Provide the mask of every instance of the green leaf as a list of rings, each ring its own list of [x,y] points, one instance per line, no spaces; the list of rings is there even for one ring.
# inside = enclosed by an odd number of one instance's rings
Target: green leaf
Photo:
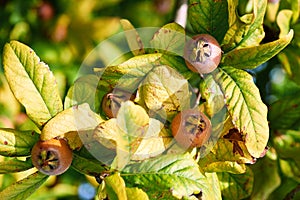
[[[95,108],[95,99],[95,94],[97,90],[99,79],[100,78],[95,75],[87,75],[81,77],[75,81],[74,85],[69,89],[66,98],[65,96],[64,109],[65,109],[69,108],[73,106],[85,103],[88,103],[91,109],[94,110]]]
[[[6,199],[23,200],[30,196],[33,193],[46,181],[49,176],[43,174],[39,172],[35,172],[27,177],[11,185],[0,192],[1,199]]]
[[[251,166],[251,168],[254,174],[254,181],[253,190],[251,195],[251,199],[267,199],[270,194],[280,185],[281,181],[281,179],[279,175],[278,162],[275,154],[272,155],[271,151],[268,151],[265,157],[259,160],[256,164]]]
[[[201,79],[200,86],[201,98],[205,99],[206,101],[204,102],[205,110],[209,116],[212,116],[220,111],[225,105],[223,92],[221,90],[219,85],[214,80],[212,75],[208,75],[203,79]]]
[[[125,19],[121,19],[120,22],[122,26],[124,31],[125,31],[125,36],[128,43],[130,49],[135,56],[144,54],[145,52],[142,41],[138,33],[134,27],[129,21]]]
[[[285,159],[294,160],[299,166],[300,168],[300,159],[298,155],[300,151],[300,131],[288,130],[276,130],[274,134],[275,137],[272,138],[274,147],[275,148],[278,155],[281,159]]]
[[[129,200],[149,200],[149,198],[147,194],[141,189],[137,188],[126,188],[127,198]]]
[[[279,159],[279,163],[281,171],[285,176],[290,178],[298,182],[299,184],[300,180],[300,166],[298,161],[298,164],[295,160],[289,159],[285,160],[281,159]]]
[[[73,155],[73,160],[71,166],[73,168],[79,172],[85,174],[93,176],[99,175],[104,171],[106,170],[105,165],[97,160],[90,158],[86,158],[75,153]]]
[[[16,158],[14,158],[12,159],[0,162],[0,174],[4,174],[11,173],[19,172],[27,170],[31,168],[33,168],[32,161],[29,159],[28,159],[25,161],[20,160]]]
[[[146,106],[151,112],[159,114],[163,119],[170,119],[179,111],[191,108],[190,101],[192,94],[189,88],[189,84],[187,80],[180,74],[175,70],[167,66],[158,66],[148,73],[147,77],[143,81],[139,91],[140,96],[142,96]]]
[[[270,120],[270,125],[272,129],[293,129],[297,128],[299,124],[300,114],[300,99],[298,95],[297,94],[292,96],[291,96],[277,101],[272,104],[271,104],[268,115],[268,119]]]
[[[162,55],[163,54],[157,53],[155,54],[148,54],[144,55],[136,56],[119,65],[115,66],[109,66],[104,69],[101,69],[101,79],[105,81],[111,85],[112,87],[122,89],[126,91],[134,91],[149,71],[151,71],[157,61]]]
[[[74,149],[81,148],[82,144],[80,137],[80,131],[92,130],[103,120],[100,116],[92,111],[87,103],[85,103],[80,105],[72,107],[68,109],[61,112],[47,123],[42,130],[41,137],[42,140],[48,140],[52,138],[58,137],[64,137],[68,139],[68,142],[71,148]]]
[[[275,191],[269,196],[268,200],[281,199],[285,199],[289,192],[290,192],[295,188],[299,186],[299,182],[296,181],[292,179],[285,177],[283,177],[281,181],[281,183],[279,187],[277,187]],[[297,199],[296,197],[295,199]]]
[[[253,0],[253,13],[250,26],[245,33],[241,42],[239,46],[244,46],[254,45],[253,38],[259,43],[263,38],[264,37],[263,26],[264,19],[267,6],[267,1],[255,0]],[[261,33],[258,38],[257,30],[259,30],[259,33]]]
[[[225,53],[237,47],[257,46],[262,40],[264,36],[263,27],[262,27],[266,9],[267,3],[266,1],[254,0],[252,3],[252,9],[253,7],[252,13],[244,15],[240,17],[237,11],[239,5],[239,1],[228,1],[229,14],[228,17],[229,24],[229,28],[226,34],[222,43],[222,49]]]
[[[3,64],[6,78],[15,96],[21,103],[24,106],[29,117],[40,127],[46,123],[50,119],[58,113],[63,110],[62,101],[59,95],[59,91],[56,82],[55,78],[47,65],[41,61],[32,49],[23,44],[16,41],[12,41],[5,45],[3,55]]]
[[[255,84],[254,84],[252,76],[247,73],[247,72],[230,67],[223,67],[219,72],[214,75],[215,82],[219,85],[223,93],[225,98],[228,111],[231,117],[233,123],[242,135],[242,141],[244,141],[247,148],[250,154],[254,157],[260,157],[266,147],[269,135],[269,130],[267,118],[267,108],[261,99],[259,91]]]
[[[167,54],[164,54],[159,60],[160,65],[166,65],[172,68],[173,68],[183,76],[184,78],[189,79],[193,76],[195,76],[195,74],[198,78],[198,74],[193,72],[187,68],[187,67],[185,63],[185,59],[181,56],[175,56]]]
[[[228,28],[228,5],[227,1],[223,0],[219,1],[207,0],[189,0],[188,3],[189,8],[188,11],[188,19],[195,33],[206,33],[211,35],[215,37],[219,43],[221,43],[226,32]]]
[[[293,30],[290,30],[289,34],[275,41],[257,46],[235,49],[223,55],[221,64],[223,65],[221,66],[232,66],[236,68],[243,69],[252,69],[264,63],[273,57],[277,54],[289,44],[293,37]]]
[[[172,23],[165,25],[154,34],[153,38],[150,42],[150,45],[158,52],[162,52],[162,53],[166,52],[169,54],[175,54],[181,56],[183,56],[183,51],[185,43],[185,32],[184,28],[179,25],[175,23]]]
[[[254,178],[253,179],[253,174],[250,168],[248,166],[247,169],[246,173],[242,174],[233,174],[224,172],[222,173],[217,173],[220,182],[220,186],[222,194],[224,200],[239,199],[243,199],[249,197],[252,191]]]
[[[123,179],[120,175],[121,174],[118,173],[111,175],[104,179],[106,188],[107,194],[109,198],[109,199],[114,200],[118,200],[122,199],[123,200],[127,200],[126,190],[125,185],[125,183]]]
[[[300,78],[299,80],[300,74],[300,54],[298,50],[298,47],[292,46],[288,46],[288,47],[278,54],[278,57],[283,66],[283,67],[285,70],[290,79],[292,80],[299,85],[300,85]]]
[[[182,154],[177,155],[173,154],[169,155],[164,155],[151,159],[146,160],[141,163],[137,163],[129,165],[124,168],[122,176],[127,183],[131,183],[135,185],[142,186],[150,190],[161,191],[171,191],[174,196],[178,198],[186,197],[192,195],[193,193],[198,194],[201,190],[205,199],[211,195],[206,177],[200,173],[197,163],[195,162],[189,154],[182,155]]]
[[[29,156],[31,153],[31,149],[34,145],[39,139],[39,134],[33,131],[19,131],[11,129],[0,129],[0,155],[12,157],[19,156]]]

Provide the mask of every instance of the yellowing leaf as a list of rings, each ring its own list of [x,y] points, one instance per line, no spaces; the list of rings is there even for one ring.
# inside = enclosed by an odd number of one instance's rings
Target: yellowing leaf
[[[279,39],[280,38],[285,36],[289,33],[290,27],[290,22],[292,18],[293,12],[290,10],[284,10],[286,9],[279,11],[279,13],[278,13],[276,21],[280,29]]]
[[[148,196],[142,189],[136,188],[126,188],[127,198],[129,200],[149,200]]]
[[[162,153],[168,148],[171,143],[173,139],[173,138],[164,128],[162,123],[156,119],[150,118],[149,120],[149,124],[146,130],[146,132],[143,136],[136,151],[134,153],[131,158],[133,160],[144,160],[153,157],[157,156]]]
[[[46,123],[50,119],[63,110],[62,101],[60,97],[56,81],[54,76],[47,65],[40,61],[39,57],[34,52],[34,51],[27,46],[17,41],[12,41],[5,45],[3,55],[3,63],[5,75],[12,91],[19,102],[25,107],[27,115],[40,127]]]
[[[28,156],[31,154],[31,150],[34,145],[39,139],[39,134],[33,131],[21,131],[10,129],[0,129],[0,155],[7,156],[15,157],[16,156]]]
[[[152,112],[159,114],[163,119],[172,118],[177,112],[191,107],[190,100],[192,93],[190,92],[189,85],[188,81],[180,74],[174,69],[164,65],[155,68],[150,72],[142,83],[140,90],[140,95],[144,97],[144,100],[147,107]]]
[[[111,85],[115,88],[122,89],[126,91],[132,91],[136,90],[136,89],[147,73],[152,70],[155,65],[155,64],[162,55],[162,54],[157,53],[155,54],[149,54],[136,56],[116,66],[110,66],[106,67],[101,75],[101,79],[105,81]]]
[[[47,179],[49,176],[46,175],[39,172],[36,172],[21,180],[7,187],[3,190],[0,193],[1,199],[11,199],[20,200],[28,198],[31,194],[35,192],[37,188],[41,186]]]
[[[250,154],[254,157],[260,157],[266,147],[269,136],[269,130],[267,116],[267,108],[263,102],[262,102],[258,88],[256,87],[250,74],[242,70],[240,70],[230,67],[223,67],[219,72],[215,74],[214,78],[216,82],[220,87],[224,95],[226,101],[226,105],[229,113],[231,117],[233,123],[238,130],[242,135],[242,140],[245,141],[245,144]]]
[[[130,49],[135,56],[144,54],[145,52],[144,50],[142,41],[137,31],[136,31],[134,27],[128,20],[122,19],[120,22],[122,26],[124,31],[125,31],[125,35]]]
[[[249,197],[252,191],[254,178],[253,177],[253,173],[249,167],[247,167],[246,173],[242,174],[233,174],[224,172],[222,173],[217,173],[220,182],[220,186],[222,193],[223,196],[227,199],[243,199]]]
[[[104,146],[109,149],[115,149],[117,154],[112,165],[112,167],[120,170],[128,164],[130,160],[144,160],[148,158],[154,157],[164,152],[173,139],[164,128],[163,124],[158,120],[150,118],[146,112],[141,106],[137,105],[130,101],[127,101],[122,104],[117,116],[117,118],[113,118],[99,124],[94,132],[93,138]]]
[[[158,52],[162,52],[162,53],[166,52],[169,54],[173,54],[181,56],[183,56],[183,52],[185,41],[185,32],[184,28],[179,25],[175,23],[170,23],[165,25],[154,34],[153,38],[150,42],[150,45]]]
[[[123,200],[127,200],[127,198],[125,184],[124,180],[122,178],[119,173],[117,173],[112,175],[111,175],[106,178],[104,180],[106,184],[106,189],[109,199],[114,200],[118,200],[122,199]]]
[[[257,46],[235,49],[223,55],[222,62],[221,64],[224,66],[232,66],[236,68],[243,69],[252,69],[264,63],[276,55],[290,43],[292,39],[294,34],[293,30],[291,30],[288,34],[281,38],[275,41],[267,43]]]
[[[68,109],[63,111],[56,116],[47,123],[42,130],[41,137],[42,140],[48,140],[52,138],[59,137],[65,137],[69,139],[69,144],[72,149],[81,148],[82,144],[80,137],[80,131],[92,130],[102,121],[101,117],[97,114],[90,110],[89,105],[85,103],[77,106],[74,106]],[[70,133],[74,131],[76,133]]]

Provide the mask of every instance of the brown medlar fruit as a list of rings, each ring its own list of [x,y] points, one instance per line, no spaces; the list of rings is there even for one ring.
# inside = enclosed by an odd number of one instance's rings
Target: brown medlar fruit
[[[203,113],[198,110],[194,109],[190,109],[182,111],[176,115],[172,121],[171,126],[172,135],[173,135],[175,139],[182,147],[187,148],[201,147],[203,144],[207,142],[210,137],[212,129],[211,123],[207,116]]]
[[[215,38],[210,35],[206,34],[200,34],[195,36],[191,39],[186,42],[184,52],[184,56],[187,67],[194,72],[196,72],[200,74],[206,74],[211,72],[216,69],[220,62],[222,54],[222,51],[219,44]]]
[[[64,139],[53,139],[55,138],[45,141],[40,140],[36,143],[32,149],[31,153],[32,161],[33,165],[41,172],[47,175],[58,175],[64,173],[70,166],[72,162],[72,151],[69,146],[66,140]]]
[[[129,100],[134,100],[135,96],[135,95],[129,92],[119,89],[114,89],[113,91],[108,93],[103,97],[102,101],[102,105],[101,105],[104,112],[108,118],[112,118],[116,117],[118,111],[121,106],[121,103],[126,101]]]

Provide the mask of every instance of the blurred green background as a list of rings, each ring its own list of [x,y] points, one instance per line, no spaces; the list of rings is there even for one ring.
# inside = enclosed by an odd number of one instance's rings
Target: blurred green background
[[[174,20],[176,4],[175,0],[144,0],[140,1],[128,0],[54,0],[50,1],[38,0],[0,0],[0,102],[0,127],[13,128],[22,130],[27,129],[31,129],[33,125],[24,113],[24,109],[20,105],[13,97],[3,75],[2,58],[3,45],[11,40],[17,40],[31,47],[42,60],[47,63],[56,76],[62,97],[65,95],[70,85],[74,82],[79,68],[84,59],[91,50],[100,42],[112,35],[122,31],[119,21],[122,18],[129,19],[135,27],[158,27]],[[94,197],[97,183],[93,177],[87,177],[71,169],[66,173],[57,177],[51,177],[44,186],[37,191],[30,199],[88,199]],[[31,173],[29,172],[21,173],[0,175],[0,190]],[[0,161],[5,158],[0,157]]]
[[[159,27],[174,20],[179,1],[173,0],[56,0],[50,1],[38,0],[0,0],[0,55],[5,43],[11,40],[17,40],[30,46],[43,61],[48,64],[57,79],[62,98],[64,97],[68,89],[75,79],[79,68],[84,59],[95,46],[105,39],[121,31],[119,20],[123,18],[127,19],[136,27]],[[269,3],[264,24],[266,35],[264,42],[268,42],[277,39],[280,32],[278,25],[278,10],[289,9],[293,10],[293,16],[288,25],[295,30],[295,37],[290,45],[281,54],[254,70],[249,71],[254,77],[257,85],[260,89],[263,101],[268,105],[277,100],[295,95],[300,96],[300,50],[300,38],[299,7],[296,11],[290,2],[297,2],[290,0],[282,0],[280,4]],[[82,175],[71,169],[66,173],[57,177],[51,177],[44,186],[37,191],[30,199],[90,199],[88,194],[94,194],[96,185],[94,178]],[[21,130],[31,129],[33,125],[24,113],[24,110],[12,95],[3,75],[2,59],[0,56],[0,127],[13,128]],[[30,173],[30,172],[0,175],[0,190]],[[248,13],[248,0],[240,0],[240,14]],[[283,179],[281,183],[297,185],[297,182],[290,182]],[[5,158],[0,157],[0,161]]]

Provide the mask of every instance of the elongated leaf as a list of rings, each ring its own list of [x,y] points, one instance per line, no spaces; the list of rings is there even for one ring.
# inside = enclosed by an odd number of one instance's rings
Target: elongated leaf
[[[217,173],[220,183],[220,185],[223,197],[224,200],[239,199],[243,199],[250,196],[253,186],[253,174],[250,168],[248,166],[246,173],[242,174],[232,174],[224,172],[225,173]]]
[[[10,160],[0,162],[0,174],[4,174],[11,173],[19,172],[27,170],[33,167],[32,162],[32,161],[28,159],[29,160],[23,161],[15,158]]]
[[[293,30],[291,30],[288,35],[277,40],[272,42],[257,46],[237,49],[235,49],[231,51],[224,55],[222,61],[222,65],[227,66],[232,66],[236,68],[243,69],[252,69],[264,63],[273,57],[277,54],[289,44],[293,37]]]
[[[253,38],[258,39],[258,43],[259,42],[264,38],[262,37],[257,37],[257,30],[263,30],[263,27],[262,29],[265,14],[267,5],[267,1],[255,0],[252,1],[253,5],[253,17],[251,21],[251,24],[249,28],[245,33],[241,42],[239,46],[247,46],[252,45],[254,44],[253,39]],[[261,34],[264,36],[264,33]]]
[[[121,177],[119,173],[118,173],[111,175],[106,178],[105,177],[106,189],[109,199],[114,200],[118,200],[122,199],[123,200],[127,200],[126,189],[125,187],[125,183],[122,177]]]
[[[262,25],[266,9],[267,2],[265,1],[256,0],[252,1],[252,6],[253,10],[251,14],[246,14],[240,17],[236,11],[239,5],[239,1],[235,0],[232,1],[228,1],[229,14],[228,17],[229,24],[229,28],[224,38],[222,45],[222,49],[225,53],[237,47],[242,47],[257,46],[262,40],[265,34],[264,33]]]
[[[232,121],[238,130],[242,135],[242,141],[245,141],[245,144],[250,154],[254,157],[259,157],[266,147],[269,136],[269,130],[267,118],[267,108],[261,99],[258,88],[255,85],[251,76],[247,72],[230,67],[223,67],[219,72],[215,74],[214,78],[220,87],[224,95],[229,114],[231,115]]]
[[[201,174],[198,168],[197,163],[193,160],[189,154],[181,155],[176,155],[173,154],[169,155],[165,155],[144,161],[145,162],[128,165],[123,171],[125,173],[122,176],[126,182],[135,184],[146,187],[147,189],[161,191],[171,191],[175,197],[180,198],[192,195],[194,193],[199,193],[201,190],[205,199],[209,199],[210,193],[207,181],[205,176]]]
[[[135,56],[144,54],[145,52],[142,41],[138,33],[135,29],[133,25],[127,20],[125,19],[121,19],[120,22],[122,26],[124,31],[125,31],[125,35],[130,49]]]
[[[23,44],[16,41],[12,41],[5,45],[3,55],[3,63],[5,75],[12,90],[15,96],[24,106],[29,117],[40,127],[59,112],[63,110],[62,101],[59,95],[59,93],[55,78],[47,65],[41,61],[32,49]]]
[[[185,43],[185,32],[184,28],[179,25],[175,23],[171,23],[164,26],[155,33],[152,40],[150,41],[150,45],[154,48],[159,52],[168,52],[168,54],[175,54],[181,56],[183,56],[183,51]]]
[[[17,200],[23,200],[30,196],[33,193],[47,180],[48,176],[43,174],[39,172],[36,172],[21,180],[17,182],[6,188],[0,192],[1,199],[6,200],[12,199]]]
[[[157,60],[163,55],[159,53],[155,53],[157,54],[150,54],[142,55],[134,57],[119,65],[115,66],[110,66],[106,67],[101,75],[101,79],[108,82],[108,83],[114,87],[125,90],[126,91],[132,91],[136,90],[136,89],[145,76],[156,64]]]
[[[79,172],[93,176],[100,175],[103,171],[108,170],[104,167],[105,165],[97,160],[92,159],[90,158],[86,158],[76,154],[73,154],[73,160],[71,166],[73,168]]]
[[[300,102],[299,93],[298,95],[294,95],[291,97],[287,97],[284,99],[277,101],[271,105],[270,110],[269,108],[268,119],[270,120],[270,124],[273,129],[288,129],[297,128],[297,124],[299,123],[300,115]]]
[[[102,122],[102,118],[97,114],[90,110],[89,105],[86,103],[80,105],[72,107],[68,109],[63,111],[56,116],[47,123],[44,127],[41,134],[41,140],[48,140],[59,136],[68,138],[68,143],[72,149],[81,148],[82,144],[80,137],[81,136],[77,134],[81,132],[81,131],[92,130],[101,122]]]
[[[196,33],[207,33],[213,36],[221,43],[226,32],[228,28],[228,6],[227,1],[223,0],[218,1],[208,0],[189,0],[188,2],[189,10],[188,14],[188,18],[193,28]]]
[[[31,154],[31,149],[34,145],[39,139],[39,134],[34,132],[35,131],[19,131],[11,129],[0,129],[0,155],[13,157],[16,156],[27,156]]]

